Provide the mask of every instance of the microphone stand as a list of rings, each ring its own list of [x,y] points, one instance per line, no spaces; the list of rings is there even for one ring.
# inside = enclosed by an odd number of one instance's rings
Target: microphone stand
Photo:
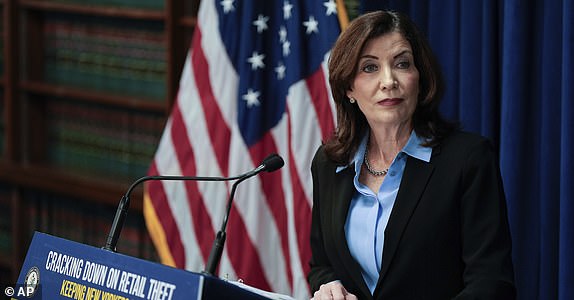
[[[228,199],[226,211],[221,227],[217,234],[213,243],[212,247],[206,266],[206,270],[201,273],[210,275],[215,276],[215,271],[218,265],[222,255],[222,253],[226,239],[226,228],[235,192],[238,184],[252,176],[260,172],[259,171],[255,171],[250,175],[242,178],[234,182]]]
[[[133,189],[138,185],[143,182],[151,180],[185,180],[208,181],[225,181],[239,179],[245,175],[241,175],[232,177],[209,177],[187,176],[159,176],[145,176],[140,178],[133,183],[121,199],[116,212],[105,246],[101,248],[109,251],[116,252],[116,247],[121,230],[123,227],[130,203],[130,196]]]
[[[130,202],[130,195],[133,189],[138,185],[143,182],[151,180],[183,180],[206,181],[225,181],[236,180],[233,184],[227,204],[226,211],[221,227],[217,234],[213,244],[211,252],[206,265],[206,270],[201,273],[213,276],[221,258],[226,238],[226,228],[235,192],[238,184],[251,177],[256,175],[262,171],[272,172],[280,168],[285,164],[283,160],[278,154],[272,154],[265,158],[260,166],[246,173],[237,176],[229,177],[210,177],[188,176],[144,176],[135,181],[129,188],[126,193],[121,199],[115,216],[105,245],[103,249],[110,251],[116,252],[116,246],[119,238],[120,232],[123,226]]]
[[[215,272],[218,265],[219,264],[226,239],[226,228],[236,189],[239,184],[240,183],[249,178],[256,175],[262,171],[272,172],[280,168],[284,165],[283,159],[274,153],[266,158],[260,166],[253,170],[247,173],[233,184],[227,204],[226,212],[220,229],[216,235],[206,266],[206,270],[201,273],[208,275],[215,276]]]

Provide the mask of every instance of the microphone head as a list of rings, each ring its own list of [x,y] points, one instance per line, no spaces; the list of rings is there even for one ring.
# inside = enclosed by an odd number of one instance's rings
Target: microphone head
[[[271,154],[263,160],[262,165],[264,166],[264,170],[268,172],[272,172],[277,170],[284,166],[284,160],[277,154]]]

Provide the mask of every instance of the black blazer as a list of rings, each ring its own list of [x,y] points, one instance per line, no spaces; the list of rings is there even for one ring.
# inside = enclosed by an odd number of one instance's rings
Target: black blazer
[[[515,298],[511,245],[506,205],[498,163],[491,143],[485,138],[469,133],[456,132],[445,139],[434,149],[429,163],[408,157],[400,187],[385,233],[382,265],[379,280],[372,296],[362,277],[359,264],[352,257],[347,246],[344,228],[351,199],[355,191],[353,183],[354,167],[349,167],[336,174],[337,165],[326,157],[323,147],[319,148],[312,162],[313,188],[313,205],[311,239],[312,256],[310,272],[308,278],[312,291],[318,290],[320,285],[335,280],[340,280],[347,290],[361,299],[511,299]]]

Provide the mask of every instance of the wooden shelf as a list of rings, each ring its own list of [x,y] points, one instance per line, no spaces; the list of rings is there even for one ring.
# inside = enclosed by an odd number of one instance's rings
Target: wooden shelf
[[[146,9],[126,7],[103,6],[88,4],[65,3],[42,0],[21,0],[20,4],[23,8],[35,10],[72,13],[79,14],[104,16],[146,20],[152,20],[161,21],[166,19],[166,13],[163,11],[157,11]]]
[[[22,166],[4,162],[0,162],[0,180],[8,182],[23,187],[49,191],[54,193],[72,197],[82,198],[95,203],[116,206],[134,180],[124,179],[113,178],[113,173],[107,177],[100,175],[75,172],[52,166],[35,164]],[[142,210],[143,204],[141,200],[143,196],[142,187],[137,187],[133,192],[130,198],[132,199],[130,207],[138,211]]]
[[[148,9],[126,6],[132,2],[125,0],[125,6],[101,5],[75,0],[0,0],[0,10],[3,16],[0,37],[3,41],[4,70],[0,77],[3,106],[3,147],[0,151],[0,183],[8,189],[10,211],[6,212],[11,219],[11,250],[0,253],[0,267],[11,270],[15,281],[26,251],[28,230],[34,226],[28,215],[34,209],[44,216],[35,215],[35,221],[49,217],[51,213],[63,213],[65,209],[59,199],[75,202],[82,208],[80,218],[88,217],[96,224],[107,218],[107,210],[115,210],[122,198],[140,173],[162,128],[162,119],[167,117],[178,91],[180,76],[197,19],[199,0],[165,0],[165,7]],[[165,64],[165,73],[161,73],[162,78],[153,81],[154,87],[162,85],[151,94],[135,88],[129,91],[137,95],[126,95],[115,86],[88,88],[48,80],[46,74],[50,58],[47,51],[55,49],[49,34],[66,34],[50,31],[57,22],[69,24],[84,23],[105,26],[113,33],[122,31],[129,26],[151,32],[157,39],[157,46],[166,53],[156,59]],[[121,142],[140,147],[131,161],[112,160],[122,172],[105,172],[100,168],[83,166],[67,161],[71,167],[55,163],[54,154],[63,159],[70,147],[91,146],[93,137],[99,143],[107,137],[111,146]],[[118,126],[108,130],[113,133],[79,128],[69,140],[64,140],[63,135],[72,131],[58,123],[67,111],[57,111],[59,99],[67,106],[69,101],[79,105],[68,105],[82,109],[97,109],[96,116],[86,122],[108,122],[107,113],[128,117],[130,123],[146,125],[143,132],[134,132],[132,126]],[[143,218],[143,185],[138,185],[131,194],[130,212],[137,218]],[[143,237],[146,233],[145,223],[138,220],[129,228]],[[71,227],[72,231],[95,231],[80,219]],[[109,159],[99,148],[94,151],[97,163]],[[150,83],[144,79],[130,78],[136,88]],[[84,122],[82,111],[77,114],[71,111],[75,123]],[[88,30],[87,37],[99,37],[99,33]],[[149,241],[135,240],[147,247],[153,247]],[[106,166],[106,170],[116,170],[116,165]],[[78,156],[74,162],[82,162],[83,156]],[[89,210],[93,207],[98,209],[93,215]],[[59,222],[56,218],[48,222]],[[109,215],[109,222],[115,216]],[[59,49],[67,48],[58,44]],[[150,256],[150,251],[142,254]],[[49,140],[56,137],[62,140]],[[119,47],[126,48],[122,42]],[[113,80],[113,73],[108,73]]]
[[[153,112],[166,113],[166,104],[161,100],[155,100],[123,95],[116,95],[99,91],[94,91],[68,86],[51,84],[37,81],[22,81],[19,87],[24,91],[34,94],[46,95],[67,98],[74,98],[75,100],[92,103],[98,103],[131,109],[143,110]]]
[[[184,17],[182,18],[181,18],[179,23],[180,23],[181,26],[191,28],[195,28],[195,27],[197,23],[197,18],[193,17]]]

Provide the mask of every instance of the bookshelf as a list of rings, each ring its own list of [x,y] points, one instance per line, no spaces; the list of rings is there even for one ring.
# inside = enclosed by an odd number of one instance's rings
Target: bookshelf
[[[36,230],[96,246],[103,246],[120,199],[132,182],[146,173],[176,95],[181,71],[196,22],[199,0],[0,0],[0,143],[0,282],[14,282],[17,276],[32,234]],[[157,259],[142,218],[141,187],[134,191],[132,204],[118,247],[120,252],[150,260]]]

